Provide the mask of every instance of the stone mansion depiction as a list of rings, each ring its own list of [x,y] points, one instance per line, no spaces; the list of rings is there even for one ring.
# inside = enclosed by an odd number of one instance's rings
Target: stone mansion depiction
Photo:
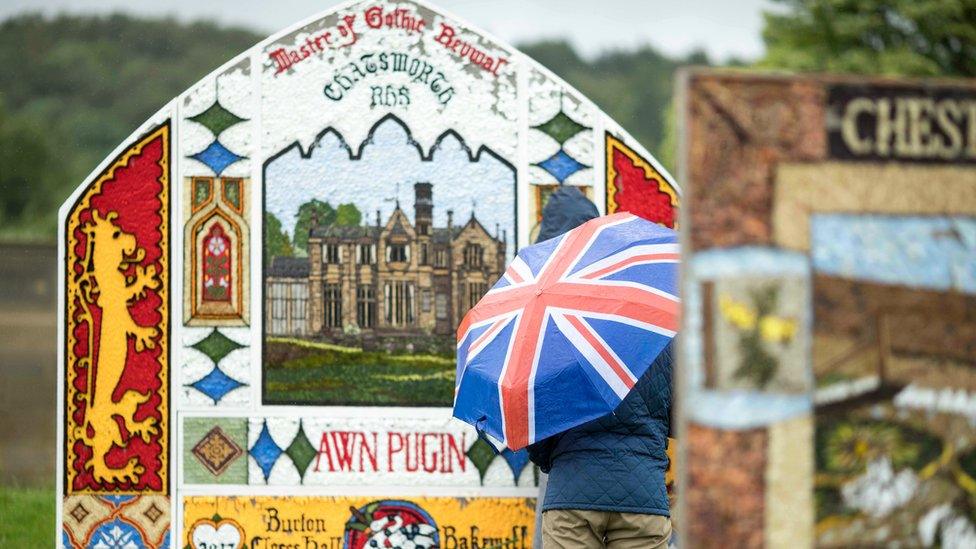
[[[500,235],[496,226],[494,237],[483,227],[474,214],[461,227],[453,224],[453,212],[448,211],[447,227],[433,228],[432,186],[428,183],[415,183],[414,225],[398,205],[384,225],[377,210],[375,225],[355,226],[314,226],[310,229],[307,258],[273,257],[265,278],[265,322],[269,335],[314,336],[333,336],[357,331],[367,335],[421,334],[452,335],[460,319],[504,273],[507,234]]]

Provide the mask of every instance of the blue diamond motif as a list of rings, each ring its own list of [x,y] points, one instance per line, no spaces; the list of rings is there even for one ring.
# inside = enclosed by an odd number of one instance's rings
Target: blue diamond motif
[[[211,399],[217,404],[226,394],[244,384],[226,375],[220,368],[215,366],[207,375],[190,385]]]
[[[581,169],[589,167],[574,159],[561,149],[557,153],[537,165],[545,170],[557,179],[557,181],[561,184],[569,177]]]
[[[521,473],[529,462],[529,456],[527,451],[525,449],[514,452],[507,448],[506,448],[499,454],[506,462],[512,471],[515,483],[518,484],[518,480]]]
[[[266,421],[258,438],[250,450],[250,454],[252,455],[264,474],[265,479],[267,482],[274,464],[284,451],[275,443],[270,434],[267,425]]]
[[[217,140],[214,140],[207,148],[191,156],[191,158],[198,160],[206,165],[218,176],[230,165],[246,157],[240,156],[229,150]]]

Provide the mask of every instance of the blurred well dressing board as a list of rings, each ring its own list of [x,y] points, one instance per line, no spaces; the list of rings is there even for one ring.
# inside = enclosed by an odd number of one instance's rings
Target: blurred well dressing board
[[[697,547],[722,546],[729,538],[772,547],[898,545],[907,546],[970,546],[976,542],[976,525],[970,511],[976,503],[976,259],[976,82],[777,76],[698,70],[683,75],[680,107],[684,122],[682,176],[687,183],[683,221],[685,325],[683,354],[686,470],[683,487],[687,540]]]
[[[518,248],[533,241],[546,199],[558,185],[577,187],[604,212],[631,211],[673,228],[680,190],[664,169],[631,137],[578,92],[524,55],[433,7],[410,1],[351,2],[277,33],[223,65],[159,110],[116,149],[69,198],[60,211],[60,411],[57,539],[65,546],[210,547],[393,547],[530,547],[537,477],[524,452],[495,454],[473,429],[450,418],[454,386],[454,331],[461,317],[495,281]]]

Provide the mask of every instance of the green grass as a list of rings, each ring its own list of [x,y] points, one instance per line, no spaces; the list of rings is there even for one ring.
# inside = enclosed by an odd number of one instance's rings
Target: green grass
[[[50,547],[54,546],[55,496],[53,488],[25,488],[0,486],[0,548],[17,548]]]
[[[453,357],[424,354],[393,354],[298,340],[270,339],[265,346],[265,360],[264,399],[267,404],[287,403],[329,405],[451,406],[453,400],[455,365]]]

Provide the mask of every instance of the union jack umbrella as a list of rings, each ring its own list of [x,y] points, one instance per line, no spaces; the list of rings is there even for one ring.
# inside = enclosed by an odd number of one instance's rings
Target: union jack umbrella
[[[612,412],[678,331],[680,302],[677,296],[679,249],[676,232],[626,212],[594,219],[561,236],[522,249],[495,286],[464,317],[457,331],[458,341],[454,415],[515,450]]]

